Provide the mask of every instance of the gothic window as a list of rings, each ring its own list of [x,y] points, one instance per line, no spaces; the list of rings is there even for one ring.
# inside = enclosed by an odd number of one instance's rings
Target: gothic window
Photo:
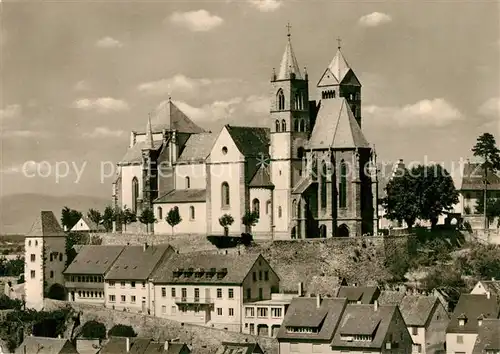
[[[332,92],[331,90],[331,98],[335,98],[336,97],[336,93],[334,89]]]
[[[163,219],[163,216],[162,207],[158,207],[157,210],[158,219],[161,220]]]
[[[260,216],[260,203],[258,199],[256,198],[257,199],[253,199],[252,204],[252,211],[256,213],[257,213],[258,216]]]
[[[137,178],[135,176],[132,180],[132,210],[133,212],[137,212],[138,205],[139,191],[139,183]]]
[[[222,207],[229,207],[230,205],[230,194],[229,185],[227,182],[223,182],[221,188],[221,195]]]
[[[280,205],[278,208],[278,217],[281,218],[282,216],[282,208]]]
[[[325,99],[326,97],[326,93],[324,90],[322,93],[322,99]]]
[[[266,203],[266,214],[270,214],[269,213],[271,209],[271,202],[269,199]]]
[[[282,123],[281,130],[284,132],[286,132],[286,122],[283,118]]]
[[[312,166],[312,176],[313,180],[316,180],[318,175],[318,170],[316,158],[313,157]]]
[[[322,209],[326,209],[327,203],[327,191],[326,176],[327,172],[326,163],[322,161],[321,173],[320,177],[321,189],[321,198],[320,196],[321,202],[321,207]]]
[[[190,220],[195,220],[195,210],[194,206],[190,206],[189,208],[189,212]]]
[[[303,119],[302,118],[299,122],[299,130],[300,132],[304,132],[306,131],[305,126],[305,120]]]
[[[282,89],[280,89],[277,94],[277,106],[280,111],[285,109],[285,97]]]
[[[297,110],[301,109],[299,108],[299,104],[300,98],[299,93],[296,93],[295,95],[294,106],[296,110]]]
[[[340,175],[339,196],[339,207],[341,208],[345,208],[347,204],[347,168],[346,164],[344,160],[342,160],[340,164]]]
[[[297,216],[297,204],[296,200],[293,200],[292,205],[292,209],[293,217],[296,218]]]
[[[276,132],[280,132],[281,125],[280,124],[279,120],[276,120],[275,123]]]
[[[186,176],[185,179],[185,185],[186,189],[189,189],[190,187],[190,177]]]
[[[296,119],[294,121],[294,131],[296,132],[300,132],[299,127],[299,121],[300,120]]]
[[[302,159],[304,156],[304,149],[303,147],[299,147],[297,150],[297,158]]]

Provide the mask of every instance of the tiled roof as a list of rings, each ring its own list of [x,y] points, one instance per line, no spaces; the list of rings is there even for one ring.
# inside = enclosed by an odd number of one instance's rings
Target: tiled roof
[[[74,227],[80,222],[82,221],[86,224],[90,231],[105,231],[105,229],[103,225],[97,224],[85,215],[82,215],[81,219],[76,223]]]
[[[170,245],[150,245],[144,251],[143,246],[126,246],[124,250],[122,251],[105,277],[106,280],[145,280],[149,278],[151,274],[159,264],[163,257],[170,253],[171,254],[175,252]]]
[[[64,274],[87,274],[104,275],[110,268],[114,262],[123,250],[125,246],[103,245],[83,245],[82,247],[73,261],[64,272]]]
[[[202,162],[206,160],[210,153],[216,138],[217,138],[217,135],[213,133],[201,133],[199,134],[194,134],[189,137],[177,161],[178,163],[187,162]]]
[[[225,127],[235,143],[240,152],[246,157],[269,157],[270,131],[268,128],[256,127],[232,126],[228,124]]]
[[[32,225],[31,229],[26,235],[26,237],[55,236],[67,237],[60,225],[53,212],[51,211],[41,211],[40,214]]]
[[[205,254],[201,256],[195,253],[190,254],[175,254],[161,264],[151,277],[154,284],[159,283],[173,284],[177,283],[182,284],[202,283],[203,284],[241,284],[260,255],[250,254]],[[180,270],[188,271],[191,267],[193,271],[202,268],[206,273],[201,277],[197,278],[194,273],[190,275],[183,272],[177,276],[174,272]],[[207,274],[213,267],[217,271],[224,269],[228,270],[223,278],[219,279],[216,274]]]
[[[464,164],[462,176],[462,183],[461,190],[483,190],[484,186],[483,183],[484,175],[484,171],[478,163],[468,163]],[[493,190],[500,190],[500,173],[494,173],[488,172],[488,189]]]
[[[497,297],[492,295],[489,299],[484,295],[462,294],[456,306],[447,329],[447,333],[477,333],[478,329],[478,318],[481,314],[486,318],[498,318],[499,310],[499,306],[497,302]],[[459,323],[458,318],[464,314],[467,320],[464,326],[460,326]]]
[[[389,327],[393,317],[397,311],[397,306],[388,305],[384,306],[380,305],[376,311],[374,305],[362,305],[352,304],[347,306],[340,321],[340,324],[331,343],[332,349],[336,347],[376,348],[381,348],[387,335]],[[373,335],[372,341],[350,341],[342,340],[342,335]]]
[[[130,348],[129,354],[153,354],[157,353],[172,354],[179,354],[186,344],[182,343],[169,343],[168,350],[164,351],[165,343],[156,342],[148,338],[140,338],[135,337],[129,338]],[[111,337],[105,344],[99,352],[99,354],[111,354],[126,353],[126,337]]]
[[[406,295],[403,299],[399,305],[400,310],[406,325],[409,326],[415,326],[424,327],[431,316],[435,307],[439,302],[437,298],[432,296],[414,295]]]
[[[16,350],[16,354],[34,353],[43,354],[57,354],[61,353],[68,354],[76,354],[78,353],[75,347],[66,339],[52,338],[44,337],[26,336],[22,344]]]
[[[383,290],[377,300],[380,305],[399,305],[405,296],[405,292],[395,291]]]
[[[336,79],[337,83],[341,83],[351,69],[345,58],[342,53],[342,52],[339,47],[336,53],[336,54],[332,60],[328,67],[329,73],[331,73],[334,77]]]
[[[345,286],[341,286],[337,294],[337,298],[346,298],[350,301],[359,301],[363,304],[370,304],[377,300],[379,295],[380,295],[380,291],[378,287],[363,287]]]
[[[266,164],[261,164],[259,168],[255,174],[252,178],[249,184],[250,187],[254,187],[273,188],[274,186],[271,182],[270,171],[270,167],[265,165]]]
[[[147,142],[138,142],[128,149],[124,157],[117,164],[120,165],[141,164],[143,160],[142,155],[142,150],[147,148]],[[158,150],[162,145],[163,141],[157,140],[153,142],[154,146],[153,149]]]
[[[291,303],[285,315],[282,325],[279,330],[277,336],[278,341],[283,341],[296,339],[332,341],[333,335],[348,301],[344,298],[329,298],[321,299],[321,303],[319,309],[317,306],[317,298],[313,297],[301,297],[297,298],[293,298]],[[319,333],[302,333],[288,332],[286,327],[306,327],[309,326],[320,326]]]
[[[193,202],[206,202],[206,189],[177,189],[171,191],[164,195],[154,200],[154,203],[172,203]]]
[[[308,145],[310,149],[324,149],[331,148],[335,149],[358,148],[371,148],[363,134],[345,98],[339,98],[337,99],[321,100],[319,110],[313,130]]]
[[[202,133],[206,131],[197,125],[170,100],[167,103],[157,110],[152,114],[152,120],[157,121],[163,122],[159,124],[153,124],[152,129],[153,133],[159,133],[165,130],[169,131],[171,130],[175,130],[180,133],[188,133],[193,134]]]
[[[484,280],[480,280],[482,281],[479,281],[482,285],[485,291],[489,291],[492,295],[495,295],[500,298],[500,281],[496,280],[492,280],[488,281]]]
[[[480,328],[476,340],[472,354],[482,354],[487,353],[488,350],[499,352],[500,350],[500,319],[484,319]]]
[[[183,353],[183,349],[187,348],[187,345],[183,343],[169,343],[167,352],[164,350],[165,344],[166,343],[151,342],[143,353],[146,354],[154,354],[158,353],[171,354],[178,354]]]
[[[216,354],[253,354],[264,353],[262,349],[258,343],[241,343],[221,342],[222,348]]]
[[[293,50],[291,40],[289,35],[287,42],[280,65],[279,71],[277,75],[277,80],[285,80],[290,78],[290,73],[294,73],[296,79],[302,79],[302,76],[299,67],[298,63]]]

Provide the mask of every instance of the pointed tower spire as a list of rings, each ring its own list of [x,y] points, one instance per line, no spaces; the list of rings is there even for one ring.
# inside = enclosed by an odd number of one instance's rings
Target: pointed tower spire
[[[153,149],[154,146],[153,141],[153,136],[151,122],[151,113],[149,113],[148,116],[148,120],[146,132],[146,137],[145,141],[146,145],[146,148],[151,149]]]
[[[290,32],[291,26],[288,22],[287,26],[287,42],[280,66],[279,71],[277,76],[277,80],[284,80],[289,79],[294,76],[294,78],[298,79],[302,79],[302,77],[297,60],[293,51],[291,40],[291,34]]]
[[[342,53],[341,48],[341,42],[342,42],[341,38],[337,38],[338,47],[336,54],[329,65],[328,68],[332,73],[340,84],[345,76],[351,69],[345,58]]]

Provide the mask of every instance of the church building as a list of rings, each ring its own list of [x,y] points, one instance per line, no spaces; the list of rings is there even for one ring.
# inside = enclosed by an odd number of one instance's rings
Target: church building
[[[324,237],[349,237],[377,233],[377,197],[376,154],[364,136],[361,127],[361,84],[344,57],[340,46],[310,95],[308,72],[300,69],[288,33],[285,50],[278,70],[273,70],[269,85],[270,113],[261,121],[268,121],[267,127],[254,127],[226,125],[218,133],[208,132],[196,124],[169,99],[160,117],[162,124],[152,125],[149,118],[145,132],[131,132],[128,150],[118,165],[118,175],[113,187],[113,200],[117,208],[129,208],[138,214],[145,208],[152,208],[158,221],[154,226],[154,233],[171,233],[172,229],[165,219],[170,209],[177,207],[182,220],[175,228],[176,233],[224,234],[218,218],[228,213],[235,221],[228,227],[230,235],[239,235],[246,230],[241,218],[248,210],[257,212],[260,220],[250,229],[255,238],[268,239],[294,239]]]

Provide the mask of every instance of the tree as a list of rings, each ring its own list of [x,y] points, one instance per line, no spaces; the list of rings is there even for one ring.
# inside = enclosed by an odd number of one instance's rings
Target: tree
[[[475,145],[472,150],[474,156],[479,157],[483,160],[481,164],[483,171],[484,199],[483,204],[484,226],[486,230],[489,226],[487,211],[488,203],[486,202],[487,194],[488,177],[490,173],[494,173],[500,170],[500,149],[497,147],[495,139],[493,135],[489,133],[485,133],[478,137]]]
[[[172,208],[171,208],[167,214],[166,218],[165,219],[172,229],[172,237],[174,234],[174,227],[179,224],[182,220],[182,218],[180,215],[179,210],[177,206],[176,206]]]
[[[500,273],[500,246],[492,244],[485,245],[477,243],[478,244],[473,244],[468,253],[462,255],[457,259],[457,263],[464,274],[481,279],[490,279],[493,277],[497,277]]]
[[[116,216],[115,212],[111,206],[107,206],[104,211],[102,218],[102,223],[107,232],[109,232],[113,230],[113,222],[116,221]]]
[[[137,335],[133,328],[131,326],[127,325],[119,324],[115,324],[108,332],[108,336],[127,337],[136,337]]]
[[[484,198],[479,198],[476,203],[475,210],[476,214],[482,214],[486,209],[486,216],[488,220],[488,228],[491,221],[492,223],[495,217],[499,218],[497,225],[497,227],[500,227],[500,199],[494,198],[487,198],[487,206],[485,210],[484,205]]]
[[[76,210],[71,209],[66,206],[62,209],[61,216],[61,221],[62,225],[67,229],[65,230],[71,230],[75,224],[79,221],[82,216],[82,213]]]
[[[93,320],[86,322],[83,326],[81,332],[81,337],[88,339],[105,339],[106,337],[106,327],[103,323]]]
[[[224,229],[224,236],[228,236],[229,230],[229,226],[233,224],[234,223],[234,219],[231,215],[227,214],[223,214],[219,219],[219,223]]]
[[[66,267],[70,265],[74,259],[76,257],[77,253],[74,247],[76,245],[83,245],[87,243],[87,240],[83,234],[77,233],[72,232],[67,235],[65,244],[66,262]]]
[[[242,223],[246,228],[246,232],[250,233],[251,231],[251,227],[255,226],[257,223],[259,219],[259,215],[257,211],[246,211],[244,215],[242,217]]]
[[[422,287],[426,292],[431,293],[434,289],[443,291],[448,295],[450,304],[450,309],[453,309],[458,301],[462,293],[466,293],[469,291],[465,282],[462,278],[461,271],[454,267],[445,267],[441,266],[432,269],[425,277],[422,282]]]
[[[56,283],[49,288],[49,289],[47,293],[47,298],[51,299],[64,301],[67,300],[67,293],[66,289],[63,285]]]
[[[149,232],[149,225],[154,223],[157,221],[154,214],[153,210],[149,208],[144,208],[146,209],[143,209],[140,216],[139,215],[139,220],[141,223],[146,225],[146,231]]]
[[[381,200],[386,213],[386,217],[390,220],[395,220],[399,222],[405,221],[409,229],[411,229],[419,214],[417,192],[414,187],[414,182],[408,170],[406,169],[390,180],[386,187],[387,196]]]
[[[98,225],[102,222],[102,216],[100,212],[97,210],[92,208],[88,210],[87,217],[93,222]]]

